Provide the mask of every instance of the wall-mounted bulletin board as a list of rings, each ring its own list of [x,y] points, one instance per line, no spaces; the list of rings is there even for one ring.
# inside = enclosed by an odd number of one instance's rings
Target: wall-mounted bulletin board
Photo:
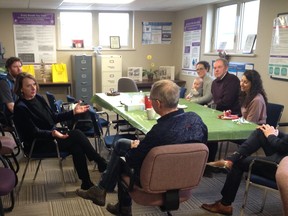
[[[288,12],[286,13],[281,13],[274,19],[273,24],[272,42],[271,45],[269,63],[269,74],[272,79],[275,79],[288,81]]]

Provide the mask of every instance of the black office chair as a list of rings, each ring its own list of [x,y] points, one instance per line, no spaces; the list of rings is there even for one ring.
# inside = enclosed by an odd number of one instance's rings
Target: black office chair
[[[59,165],[61,173],[61,177],[63,185],[64,191],[64,196],[66,196],[66,187],[65,183],[63,167],[62,162],[64,159],[70,155],[70,153],[66,152],[60,152],[58,145],[58,144],[55,139],[54,141],[55,145],[55,152],[43,153],[38,153],[34,152],[34,148],[37,142],[39,145],[39,141],[41,141],[41,138],[38,138],[34,139],[31,145],[31,149],[29,150],[25,149],[23,145],[23,149],[24,155],[25,156],[27,160],[22,177],[17,191],[17,193],[18,195],[21,189],[25,178],[29,163],[32,159],[38,160],[37,168],[36,169],[33,179],[35,182],[40,166],[43,159],[52,158],[58,158]]]
[[[93,123],[95,133],[97,137],[97,149],[100,149],[103,145],[108,150],[111,152],[113,148],[115,142],[121,138],[124,138],[134,140],[138,138],[133,134],[125,133],[123,133],[119,134],[118,132],[114,135],[109,134],[105,133],[104,135],[103,130],[103,129],[99,120],[99,116],[96,115],[90,112],[91,119]]]
[[[278,164],[274,162],[267,161],[259,159],[255,159],[250,164],[246,182],[245,192],[241,211],[241,215],[245,214],[244,213],[249,191],[251,185],[255,186],[259,188],[264,189],[264,193],[260,210],[259,212],[262,212],[264,208],[265,203],[268,191],[273,191],[278,190],[277,184],[276,181],[275,176],[278,166]],[[264,172],[262,171],[265,170]]]
[[[284,108],[284,106],[280,104],[270,103],[268,103],[267,106],[267,116],[266,123],[276,128],[278,125],[280,121]]]

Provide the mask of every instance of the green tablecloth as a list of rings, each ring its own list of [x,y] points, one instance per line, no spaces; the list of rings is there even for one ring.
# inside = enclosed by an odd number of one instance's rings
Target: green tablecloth
[[[254,131],[257,125],[252,123],[246,124],[238,124],[229,120],[223,120],[218,118],[221,112],[213,110],[209,108],[187,101],[184,99],[180,99],[179,104],[184,105],[188,105],[184,112],[192,111],[197,113],[202,119],[208,128],[208,140],[213,141],[234,140],[245,139],[249,136],[252,131]],[[118,96],[108,96],[103,93],[98,93],[93,96],[92,101],[102,107],[109,110],[113,111],[118,114],[130,123],[131,125],[140,130],[144,133],[148,132],[156,122],[156,120],[148,120],[145,111],[140,110],[134,111],[125,111],[124,106],[119,102],[123,99],[134,94],[129,93],[122,93]]]

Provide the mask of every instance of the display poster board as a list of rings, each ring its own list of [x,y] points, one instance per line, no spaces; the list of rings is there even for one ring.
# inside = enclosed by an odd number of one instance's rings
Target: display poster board
[[[242,77],[246,69],[247,70],[252,70],[254,69],[254,65],[253,63],[239,62],[229,62],[228,71],[230,73],[235,75],[241,80]],[[216,61],[212,61],[212,67],[211,65],[212,71],[212,77],[215,78],[214,73],[214,62]]]
[[[40,63],[42,59],[44,63],[56,63],[56,43],[55,20],[55,13],[34,13],[14,12],[13,15],[14,39],[15,43],[15,50],[16,56],[20,57],[24,63]]]
[[[185,20],[184,23],[183,47],[182,66],[182,74],[187,75],[196,75],[196,64],[199,60],[200,56],[200,51],[202,27],[202,17],[196,17],[198,18],[193,18]]]
[[[137,82],[141,82],[142,80],[143,67],[128,67],[128,77],[132,79]]]
[[[172,28],[172,22],[142,22],[142,43],[143,45],[152,44],[171,44]]]
[[[175,66],[159,66],[159,79],[165,79],[174,80],[175,78]]]
[[[288,12],[286,13],[278,14],[278,16],[274,19],[273,24],[272,39],[270,52],[269,65],[269,74],[272,79],[275,79],[284,80],[288,81]]]

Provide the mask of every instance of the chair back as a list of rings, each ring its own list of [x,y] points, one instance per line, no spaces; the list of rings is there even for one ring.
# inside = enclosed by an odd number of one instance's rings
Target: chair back
[[[185,98],[185,94],[187,90],[185,87],[180,87],[180,98]]]
[[[59,113],[61,112],[61,108],[63,101],[61,100],[56,100],[55,96],[53,96],[55,95],[47,91],[46,94],[47,99],[50,107],[52,110],[52,111],[56,113],[56,112]]]
[[[167,145],[156,147],[150,150],[148,154],[145,158],[142,165],[140,173],[140,179],[142,188],[146,191],[150,193],[161,193],[165,192],[169,190],[181,189],[191,189],[195,187],[199,184],[204,171],[205,166],[207,161],[208,153],[207,145],[198,143],[194,143],[192,144],[181,144]]]
[[[268,103],[267,106],[267,116],[266,123],[276,128],[277,127],[282,115],[284,108],[284,106],[280,104]]]
[[[67,95],[66,98],[67,98],[67,102],[74,103],[76,102],[76,100],[73,96],[69,95]]]
[[[135,81],[132,79],[128,77],[123,77],[118,80],[118,92],[137,92],[139,91]]]

